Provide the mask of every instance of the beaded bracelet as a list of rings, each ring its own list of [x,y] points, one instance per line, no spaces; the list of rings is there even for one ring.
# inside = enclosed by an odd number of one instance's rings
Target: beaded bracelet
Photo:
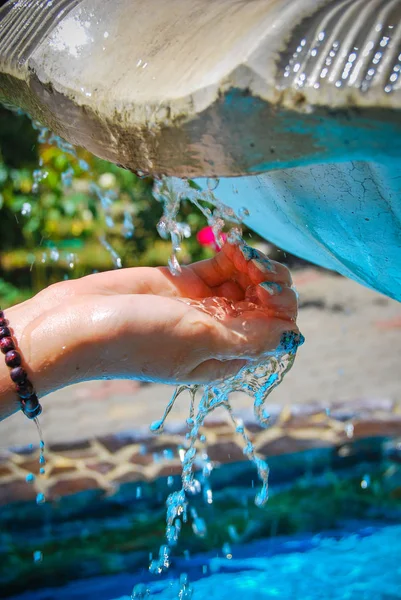
[[[28,377],[27,373],[21,365],[22,362],[21,357],[15,346],[15,344],[3,311],[0,308],[0,350],[5,356],[6,365],[10,368],[10,376],[15,385],[16,392],[19,397],[22,412],[30,419],[33,419],[41,414],[42,408],[39,402],[33,386]]]

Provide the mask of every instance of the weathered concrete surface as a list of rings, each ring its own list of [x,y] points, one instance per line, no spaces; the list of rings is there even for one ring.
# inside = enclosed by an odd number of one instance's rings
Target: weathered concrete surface
[[[401,154],[401,97],[399,71],[401,1],[371,0],[300,0],[296,2],[285,0],[169,0],[55,0],[46,3],[11,0],[0,12],[0,98],[16,102],[65,138],[105,158],[136,171],[183,176],[239,175],[316,162],[344,160],[344,156],[365,160]]]

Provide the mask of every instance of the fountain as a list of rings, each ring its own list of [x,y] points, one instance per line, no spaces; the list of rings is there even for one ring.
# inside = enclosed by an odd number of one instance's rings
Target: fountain
[[[253,230],[291,252],[333,270],[397,299],[401,299],[401,249],[399,197],[400,137],[400,0],[331,0],[290,2],[258,0],[194,0],[148,1],[52,0],[48,1],[8,0],[0,10],[0,101],[23,109],[69,145],[77,145],[138,174],[155,176],[155,195],[164,202],[165,212],[158,229],[174,242],[170,268],[176,275],[180,269],[175,253],[179,246],[174,237],[177,224],[166,209],[166,188],[172,185],[176,200],[182,198],[211,201],[215,209],[209,222],[220,237],[219,218],[227,216],[225,205],[217,204],[209,182],[218,181],[218,197]],[[186,449],[183,453],[183,487],[168,494],[166,542],[150,564],[150,573],[163,573],[169,568],[171,548],[177,544],[182,525],[190,517],[194,534],[203,539],[207,526],[185,495],[198,493],[202,484],[206,503],[213,503],[208,479],[213,467],[206,453],[196,456],[195,445],[207,439],[200,431],[207,414],[219,406],[226,408],[236,431],[245,443],[243,453],[254,462],[262,487],[255,498],[258,506],[267,502],[269,466],[256,452],[241,420],[233,417],[227,394],[233,390],[251,391],[259,424],[266,426],[270,417],[263,408],[267,393],[276,386],[291,367],[300,338],[287,343],[271,362],[271,371],[254,364],[220,386],[205,386],[197,411],[193,411],[196,387],[189,390],[192,396]],[[192,589],[187,573],[180,572],[178,598],[191,599]],[[160,432],[177,396],[189,386],[178,387],[162,419],[153,423],[152,431]],[[131,598],[148,598],[150,589],[141,583],[135,586]],[[121,260],[104,237],[102,244],[111,252],[115,267],[121,267]],[[203,463],[203,479],[194,478],[194,462]],[[226,560],[233,559],[229,542],[225,542],[222,550]],[[370,474],[363,475],[360,489],[370,488]],[[42,563],[42,550],[33,552],[34,563]],[[46,503],[42,491],[35,497],[38,505]],[[73,172],[66,171],[64,184],[68,186]],[[34,184],[38,187],[42,176],[39,168]],[[34,483],[35,477],[29,473],[26,483]],[[39,462],[44,465],[42,440]],[[167,486],[174,485],[173,476],[168,477]],[[132,233],[132,222],[127,222],[127,230]],[[138,486],[136,500],[143,494]]]
[[[173,0],[167,3],[162,0],[53,0],[49,2],[9,0],[0,10],[0,100],[20,106],[66,140],[136,172],[194,178],[204,187],[206,177],[220,176],[219,196],[235,210],[245,205],[250,212],[244,223],[289,252],[341,273],[394,298],[401,299],[400,173],[401,127],[401,59],[400,0],[302,0],[298,2],[255,0]]]

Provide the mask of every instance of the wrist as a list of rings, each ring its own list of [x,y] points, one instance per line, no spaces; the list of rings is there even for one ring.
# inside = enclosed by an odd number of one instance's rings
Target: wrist
[[[22,365],[35,389],[37,396],[41,398],[61,387],[74,383],[80,379],[79,364],[83,349],[86,344],[85,331],[85,324],[80,317],[85,311],[77,309],[73,300],[68,303],[50,308],[45,304],[39,295],[26,302],[5,311],[14,342],[22,359]],[[13,382],[11,380],[9,371],[0,357],[0,419],[18,410],[20,406]]]

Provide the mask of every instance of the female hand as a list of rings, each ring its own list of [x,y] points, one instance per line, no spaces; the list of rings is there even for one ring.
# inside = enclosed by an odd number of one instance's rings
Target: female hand
[[[65,385],[88,379],[111,378],[130,378],[171,383],[199,383],[221,379],[235,373],[249,360],[257,360],[276,348],[284,331],[298,331],[296,325],[297,301],[288,269],[248,247],[226,244],[221,252],[211,259],[183,267],[181,276],[172,276],[167,268],[133,268],[92,275],[73,281],[62,282],[49,287],[27,302],[6,311],[10,324],[14,329],[27,369],[40,397]],[[227,299],[232,310],[221,320],[187,303],[194,300],[202,300],[204,306],[216,304],[215,297]]]

